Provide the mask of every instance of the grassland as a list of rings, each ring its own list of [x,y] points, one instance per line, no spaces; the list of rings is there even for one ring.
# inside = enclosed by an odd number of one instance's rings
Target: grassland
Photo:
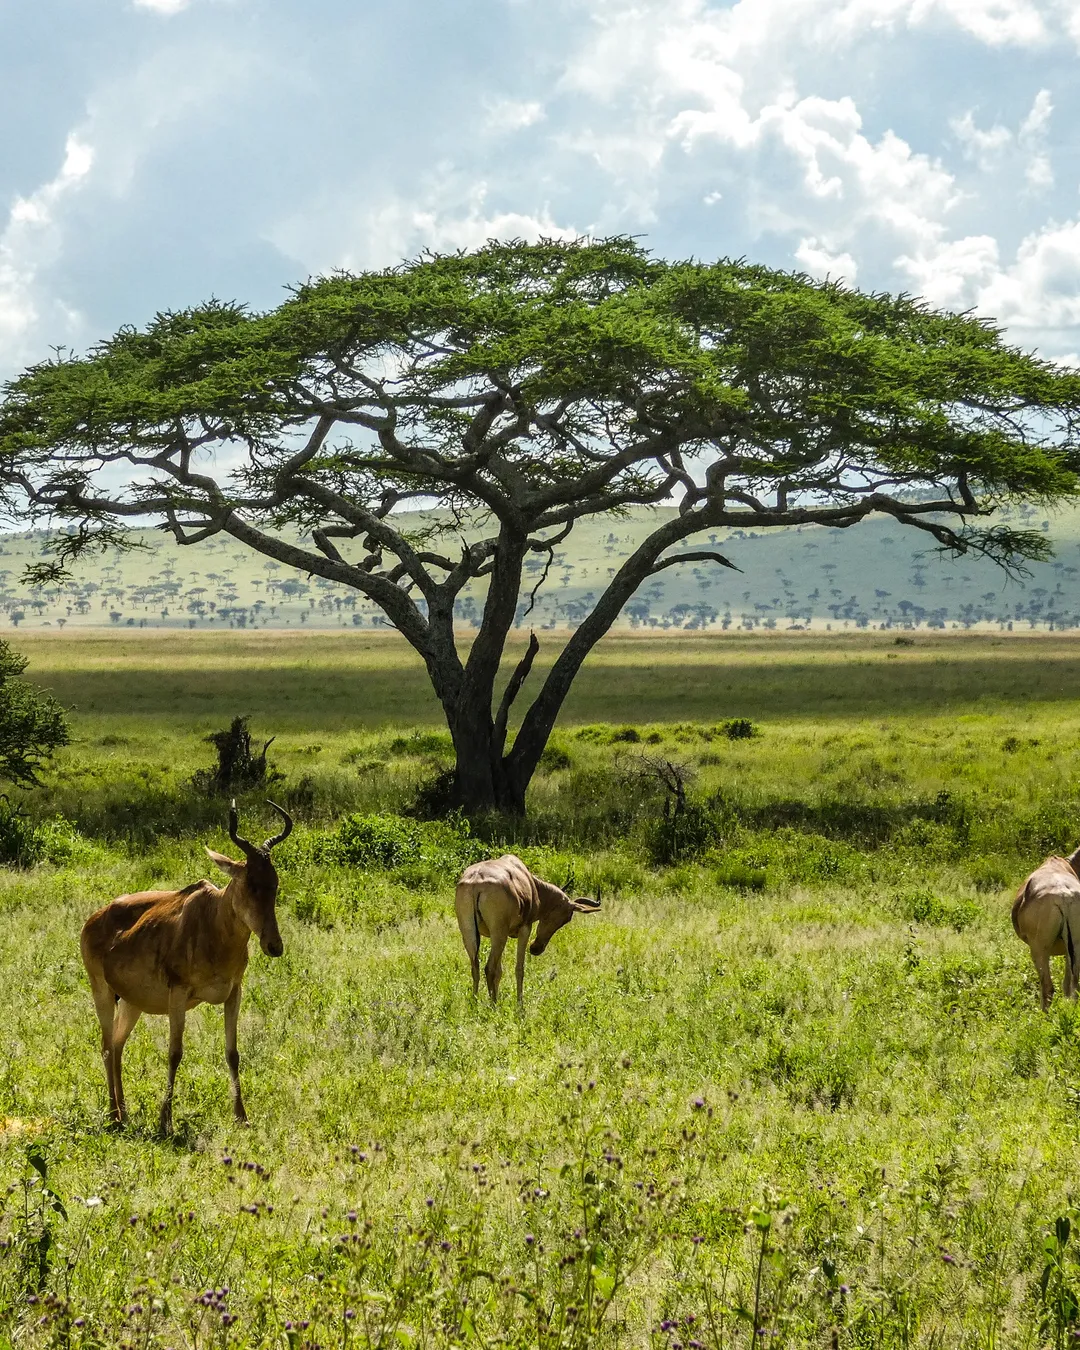
[[[415,659],[392,635],[19,634],[33,677],[72,705],[76,738],[26,807],[41,826],[43,862],[0,873],[0,1346],[679,1346],[1030,1346],[1070,1344],[1080,1311],[1075,1189],[1080,1163],[1080,1016],[1070,1003],[1039,1014],[1030,960],[1007,922],[1014,883],[1037,861],[1080,836],[1080,646],[1066,636],[936,636],[897,646],[893,635],[608,639],[586,667],[535,785],[527,824],[426,824],[397,815],[448,759],[449,745]],[[281,851],[283,959],[252,955],[239,1030],[250,1131],[231,1124],[218,1009],[192,1014],[175,1106],[177,1138],[154,1137],[166,1063],[161,1019],[144,1019],[126,1050],[130,1128],[108,1130],[95,1022],[78,957],[77,930],[90,909],[126,889],[183,883],[206,873],[203,843],[226,849],[222,804],[195,793],[190,776],[211,757],[201,738],[238,712],[265,736],[299,827]],[[506,845],[560,881],[573,862],[581,886],[603,888],[603,913],[576,919],[526,971],[526,1010],[473,1004],[450,901],[461,860]],[[676,759],[691,775],[689,810],[674,829],[642,756]],[[758,734],[734,741],[723,730],[728,718],[750,718]],[[255,799],[241,803],[252,832],[270,817]]]
[[[870,627],[1059,629],[1080,627],[1080,508],[1066,507],[1053,513],[1023,505],[1003,511],[1000,520],[1047,535],[1056,556],[1011,581],[986,559],[941,557],[921,532],[901,527],[889,518],[872,518],[851,531],[812,527],[781,530],[724,529],[687,543],[687,547],[718,546],[739,570],[701,564],[669,569],[649,581],[625,608],[618,627],[644,631],[816,628],[838,632]],[[49,555],[50,537],[42,531],[0,537],[0,617],[24,633],[91,627],[218,631],[240,628],[303,631],[377,630],[383,615],[353,589],[284,568],[226,537],[183,548],[156,530],[132,531],[133,551],[113,551],[84,560],[67,581],[44,587],[27,587],[25,569]],[[659,508],[582,520],[557,551],[545,576],[545,558],[537,554],[527,563],[518,620],[549,632],[578,624],[621,563],[671,510]],[[477,624],[485,593],[483,580],[464,591],[457,604],[457,621],[464,631]],[[432,516],[399,518],[403,529],[430,528]],[[534,607],[526,620],[527,601],[542,578]],[[451,528],[446,547],[457,548],[457,526]]]

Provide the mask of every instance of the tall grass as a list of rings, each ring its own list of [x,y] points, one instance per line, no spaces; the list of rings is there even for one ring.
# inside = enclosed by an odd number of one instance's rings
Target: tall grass
[[[755,736],[732,740],[723,723],[742,708],[648,720],[629,676],[610,720],[566,720],[536,778],[528,821],[426,821],[408,813],[423,785],[448,764],[448,738],[423,718],[327,722],[320,707],[263,708],[281,793],[300,821],[280,855],[285,956],[273,963],[253,949],[240,1022],[242,1070],[252,1129],[241,1133],[230,1119],[220,1010],[192,1012],[175,1102],[176,1138],[155,1137],[167,1041],[161,1019],[143,1019],[125,1052],[131,1125],[109,1130],[95,1019],[78,959],[77,929],[93,907],[127,890],[186,883],[206,871],[203,843],[226,850],[223,802],[196,792],[191,777],[211,754],[200,736],[240,711],[231,689],[193,713],[133,712],[136,670],[103,707],[75,712],[78,742],[62,755],[47,788],[23,804],[38,853],[0,876],[0,1347],[627,1346],[1062,1346],[1080,1329],[1080,1272],[1074,1180],[1080,1160],[1080,1014],[1060,1000],[1042,1016],[1030,961],[1007,921],[1013,885],[1046,852],[1078,843],[1076,704],[1031,700],[1019,682],[1010,704],[889,716],[754,718]],[[456,871],[475,855],[510,848],[559,881],[573,862],[579,886],[604,893],[602,913],[574,920],[526,970],[526,1012],[474,1003],[451,905]],[[681,817],[642,755],[678,762],[689,786]],[[271,815],[253,796],[240,804],[250,834]]]

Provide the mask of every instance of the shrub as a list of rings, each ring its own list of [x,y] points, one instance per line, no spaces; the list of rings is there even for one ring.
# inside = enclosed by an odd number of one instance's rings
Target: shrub
[[[337,860],[356,867],[389,869],[417,860],[420,853],[420,830],[416,823],[398,816],[386,814],[369,815],[351,814],[340,823],[334,841],[333,850]]]
[[[82,836],[69,821],[59,816],[37,823],[5,800],[0,802],[0,862],[11,866],[28,867],[44,862],[60,865],[88,860],[95,852],[93,845]]]
[[[193,776],[192,783],[196,790],[210,794],[232,794],[258,787],[263,787],[282,779],[283,774],[267,766],[266,754],[275,737],[268,739],[258,754],[253,753],[247,716],[236,716],[227,729],[212,733],[203,739],[215,747],[218,759],[217,766],[198,770]]]
[[[761,890],[765,888],[768,874],[764,868],[758,868],[736,861],[728,863],[721,863],[711,868],[711,877],[716,884],[736,889]]]
[[[540,757],[540,768],[547,772],[553,772],[570,768],[573,764],[573,759],[566,749],[555,743],[549,743],[545,748]]]
[[[616,730],[612,734],[611,739],[614,742],[627,743],[639,743],[642,738],[638,730],[631,726],[625,726]]]
[[[456,770],[452,767],[439,772],[432,778],[421,784],[409,809],[409,814],[421,820],[437,820],[451,813],[456,805]]]
[[[743,718],[729,719],[721,725],[723,732],[730,740],[750,739],[759,733],[750,719]]]
[[[896,899],[896,906],[902,918],[915,923],[933,927],[950,927],[960,932],[972,924],[979,915],[979,906],[975,901],[967,899],[945,899],[925,890],[920,890],[900,895]]]
[[[669,864],[698,857],[715,839],[717,826],[715,818],[704,806],[688,801],[681,809],[668,812],[653,826],[648,842],[650,856],[656,864]]]
[[[316,844],[315,855],[318,861],[334,861],[358,868],[390,871],[407,884],[417,886],[444,884],[455,877],[467,865],[490,854],[483,841],[473,837],[468,820],[456,814],[445,821],[425,822],[387,813],[364,814],[355,813],[341,821],[336,831]]]
[[[388,754],[403,756],[419,756],[433,754],[447,754],[453,751],[453,741],[448,731],[416,731],[407,736],[399,736],[393,739],[387,748]]]
[[[5,641],[0,640],[0,777],[21,786],[37,785],[39,771],[56,750],[71,742],[64,709],[51,695],[28,684],[19,678],[28,664],[28,659],[12,650]]]

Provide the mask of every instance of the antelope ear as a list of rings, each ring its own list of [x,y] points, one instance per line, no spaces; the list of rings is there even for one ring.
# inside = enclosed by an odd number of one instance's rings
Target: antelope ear
[[[583,913],[594,913],[599,911],[601,907],[599,899],[594,899],[590,897],[578,897],[570,901],[571,906],[575,911]]]
[[[246,868],[244,863],[235,861],[226,856],[216,852],[207,847],[205,851],[212,862],[231,878],[242,876]]]

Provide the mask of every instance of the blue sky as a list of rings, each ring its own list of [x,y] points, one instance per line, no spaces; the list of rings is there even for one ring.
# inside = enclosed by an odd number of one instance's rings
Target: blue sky
[[[913,290],[938,304],[995,315],[1020,345],[1075,361],[1080,334],[1080,0],[547,0],[34,0],[0,0],[0,375],[7,376],[61,344],[80,348],[124,324],[216,295],[269,307],[289,283],[332,267],[383,267],[421,250],[475,245],[490,237],[629,231],[666,256],[742,255],[878,288]]]

